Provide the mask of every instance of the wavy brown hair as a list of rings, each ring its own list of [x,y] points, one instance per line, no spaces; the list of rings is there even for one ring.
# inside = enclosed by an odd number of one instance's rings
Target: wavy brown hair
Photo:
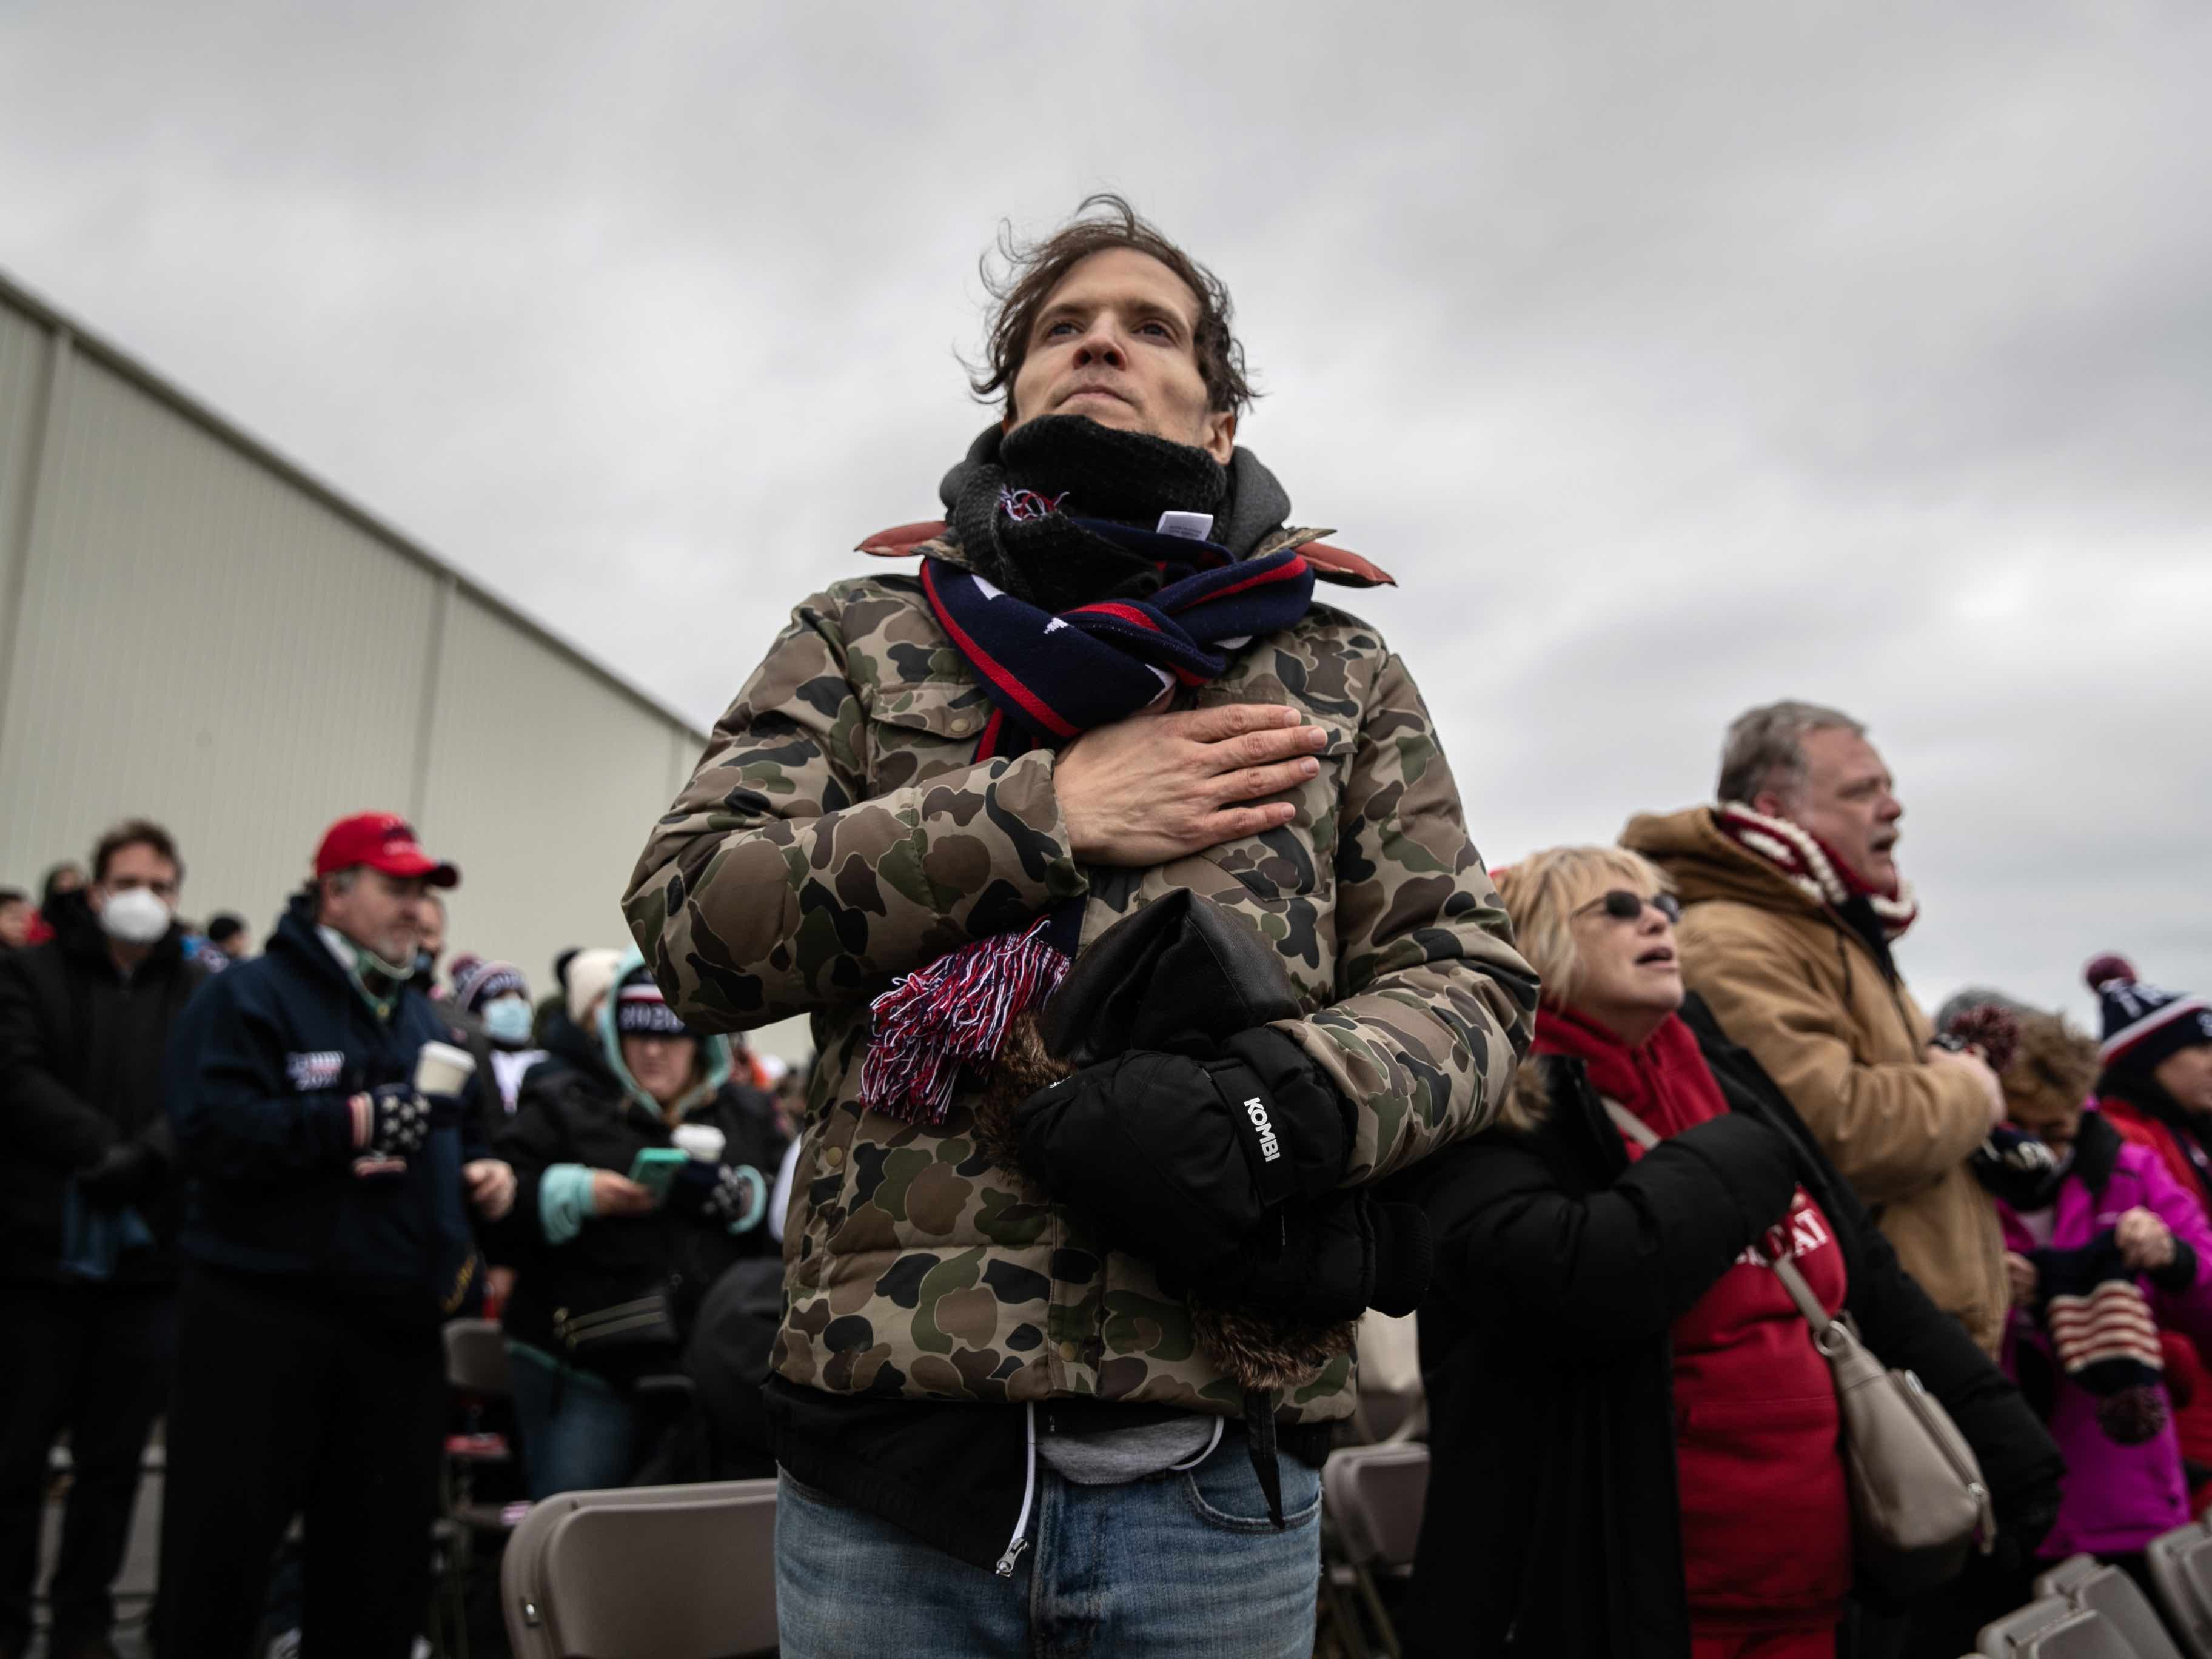
[[[2008,1098],[2043,1103],[2046,1111],[2077,1108],[2093,1091],[2100,1069],[2096,1041],[2076,1030],[2061,1015],[2027,1011],[2020,1017],[2018,1048],[1999,1080]]]
[[[1199,304],[1192,343],[1212,412],[1241,414],[1258,395],[1249,383],[1243,347],[1233,334],[1231,298],[1219,278],[1173,243],[1117,192],[1100,192],[1084,198],[1072,220],[1042,241],[1024,241],[1003,222],[994,246],[978,262],[982,282],[992,300],[982,364],[970,368],[970,387],[981,400],[998,398],[1011,416],[1014,383],[1028,353],[1036,321],[1054,289],[1079,262],[1097,253],[1126,248],[1159,260],[1188,288]]]

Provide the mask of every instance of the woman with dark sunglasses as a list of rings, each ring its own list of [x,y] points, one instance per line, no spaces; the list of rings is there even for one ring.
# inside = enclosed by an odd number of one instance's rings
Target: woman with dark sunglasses
[[[2058,1455],[2032,1413],[1959,1324],[1930,1304],[1771,1081],[1684,991],[1673,937],[1678,908],[1656,867],[1622,848],[1588,848],[1540,853],[1497,878],[1521,948],[1544,984],[1533,1049],[1496,1128],[1432,1159],[1407,1180],[1437,1233],[1436,1277],[1419,1317],[1434,1462],[1407,1621],[1415,1652],[1749,1659],[1831,1659],[1854,1587],[1851,1525],[1834,1389],[1808,1324],[1771,1264],[1786,1254],[1830,1313],[1847,1310],[1886,1364],[1917,1371],[1980,1454],[2002,1527],[2040,1530],[2055,1506]]]

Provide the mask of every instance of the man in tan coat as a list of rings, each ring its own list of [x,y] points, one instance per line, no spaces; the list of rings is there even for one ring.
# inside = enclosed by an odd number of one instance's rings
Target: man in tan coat
[[[1634,817],[1621,841],[1660,865],[1675,881],[1685,913],[1678,934],[1686,979],[1734,1040],[1748,1048],[1788,1096],[1936,1304],[1958,1316],[1985,1350],[1996,1350],[2009,1297],[1995,1211],[1966,1163],[2003,1113],[2002,1091],[1980,1056],[1931,1047],[1932,1027],[1899,977],[1889,948],[1917,914],[1893,860],[1901,809],[1889,774],[1857,721],[1836,710],[1788,701],[1748,712],[1731,725],[1725,742],[1717,806]]]

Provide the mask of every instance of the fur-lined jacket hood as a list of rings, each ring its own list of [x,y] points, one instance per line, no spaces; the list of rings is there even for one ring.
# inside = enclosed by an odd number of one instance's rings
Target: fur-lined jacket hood
[[[1553,1058],[1531,1054],[1517,1066],[1495,1122],[1496,1129],[1526,1135],[1537,1132],[1550,1120],[1555,1103],[1554,1085],[1547,1069]]]

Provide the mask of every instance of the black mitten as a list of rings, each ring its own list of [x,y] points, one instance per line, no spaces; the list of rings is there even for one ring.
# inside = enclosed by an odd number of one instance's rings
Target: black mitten
[[[1432,1262],[1432,1237],[1426,1216],[1415,1205],[1377,1202],[1364,1188],[1332,1193],[1317,1201],[1295,1201],[1281,1206],[1225,1261],[1212,1272],[1189,1275],[1191,1292],[1214,1304],[1285,1316],[1306,1324],[1354,1320],[1370,1308],[1395,1316],[1413,1312],[1428,1286]]]
[[[408,1083],[389,1083],[379,1086],[362,1097],[368,1103],[365,1150],[381,1157],[404,1157],[420,1149],[431,1131],[433,1106]]]
[[[753,1230],[765,1216],[769,1185],[761,1171],[750,1165],[720,1164],[694,1158],[680,1168],[670,1188],[669,1206],[708,1226],[738,1234]]]
[[[1015,1113],[1021,1164],[1055,1198],[1088,1213],[1109,1241],[1163,1266],[1188,1272],[1213,1271],[1233,1257],[1270,1207],[1297,1196],[1334,1192],[1351,1152],[1351,1113],[1331,1084],[1288,1036],[1261,1027],[1231,1036],[1213,1060],[1138,1050],[1086,1067],[1032,1095]]]
[[[110,1146],[95,1165],[80,1172],[76,1178],[80,1193],[88,1202],[100,1207],[116,1207],[143,1203],[159,1192],[167,1176],[170,1161],[152,1136],[143,1135]]]

